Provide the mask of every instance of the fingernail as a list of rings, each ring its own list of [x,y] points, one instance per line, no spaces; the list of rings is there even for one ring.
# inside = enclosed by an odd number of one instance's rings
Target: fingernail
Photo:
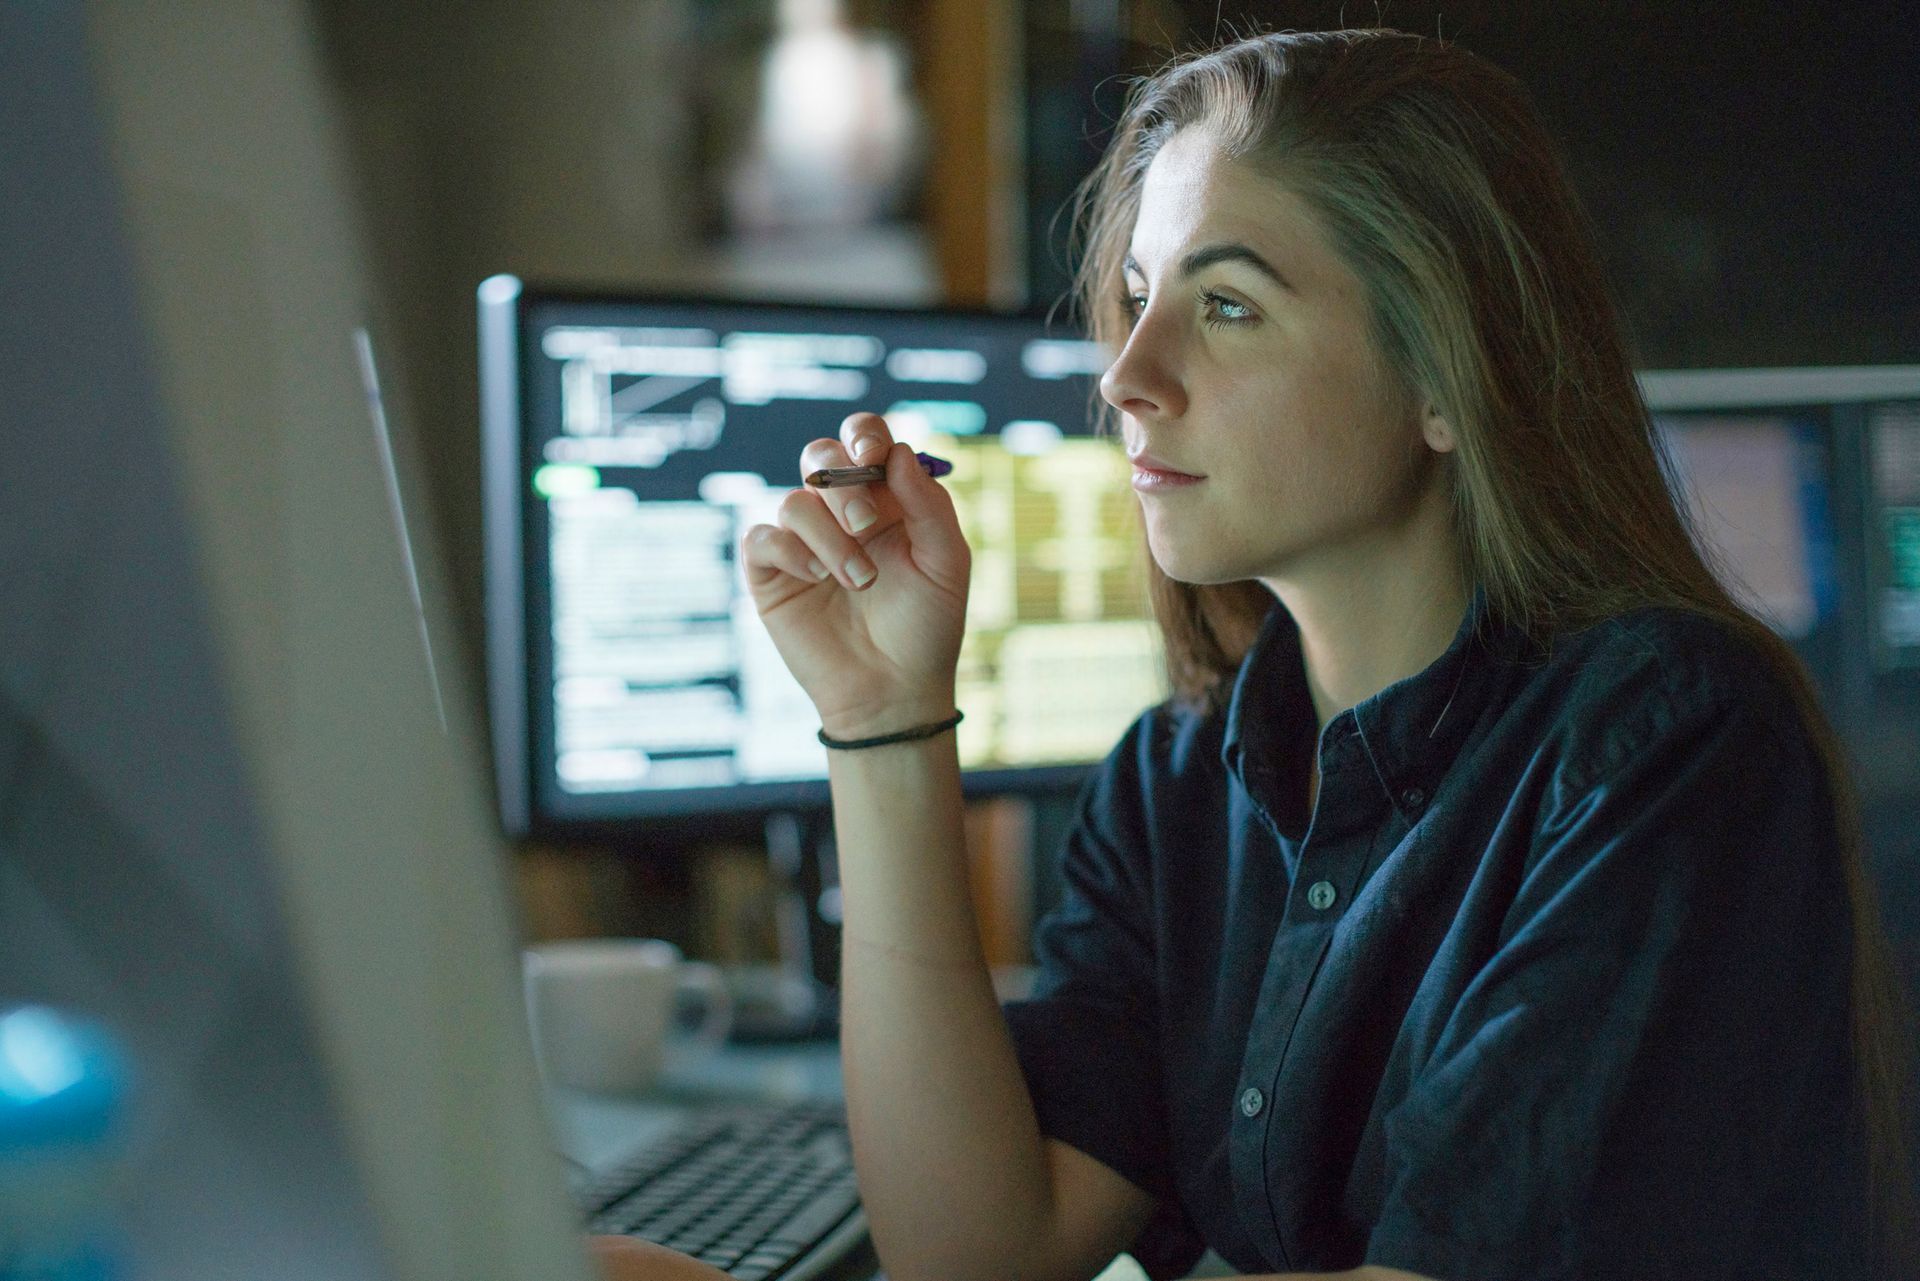
[[[864,458],[881,445],[880,438],[873,436],[865,436],[857,439],[854,444],[853,451],[855,457]]]
[[[849,501],[844,510],[849,530],[854,533],[860,532],[872,524],[876,518],[876,510],[870,502],[863,498],[856,498]]]
[[[810,560],[808,567],[809,572],[813,575],[816,580],[825,580],[831,576],[831,572],[819,559],[815,558]]]
[[[848,578],[855,587],[863,586],[875,578],[876,570],[869,560],[862,554],[857,553],[846,562],[844,567]]]

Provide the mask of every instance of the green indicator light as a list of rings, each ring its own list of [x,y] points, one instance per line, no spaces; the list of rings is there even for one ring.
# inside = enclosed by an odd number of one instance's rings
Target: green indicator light
[[[600,484],[600,477],[596,468],[582,464],[556,463],[542,466],[534,473],[532,484],[535,491],[546,499],[575,495],[596,490]]]
[[[985,407],[975,402],[940,400],[906,400],[893,403],[884,411],[883,416],[904,415],[916,415],[922,417],[933,431],[955,436],[979,434],[985,429],[987,418]]]

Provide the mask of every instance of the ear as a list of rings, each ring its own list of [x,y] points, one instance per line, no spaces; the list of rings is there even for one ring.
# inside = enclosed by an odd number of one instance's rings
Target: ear
[[[1436,452],[1445,453],[1454,451],[1458,445],[1450,423],[1429,403],[1423,411],[1421,429],[1422,435],[1428,446]]]

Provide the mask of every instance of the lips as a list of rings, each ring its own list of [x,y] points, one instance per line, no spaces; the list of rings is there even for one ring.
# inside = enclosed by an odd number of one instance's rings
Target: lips
[[[1193,480],[1204,479],[1203,475],[1182,470],[1169,462],[1149,452],[1142,451],[1129,455],[1132,464],[1136,471],[1164,477],[1170,480]]]
[[[1164,495],[1198,486],[1206,480],[1203,475],[1182,471],[1166,460],[1147,452],[1142,451],[1129,456],[1133,465],[1132,488],[1142,495]]]

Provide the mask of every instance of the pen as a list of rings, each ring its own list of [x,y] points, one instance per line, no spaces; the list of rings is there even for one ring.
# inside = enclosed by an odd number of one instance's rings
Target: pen
[[[860,467],[820,469],[805,476],[805,484],[817,488],[828,488],[875,483],[885,480],[886,470],[884,464]],[[938,478],[951,472],[953,463],[923,452],[916,452],[915,457],[923,471],[931,477]]]

